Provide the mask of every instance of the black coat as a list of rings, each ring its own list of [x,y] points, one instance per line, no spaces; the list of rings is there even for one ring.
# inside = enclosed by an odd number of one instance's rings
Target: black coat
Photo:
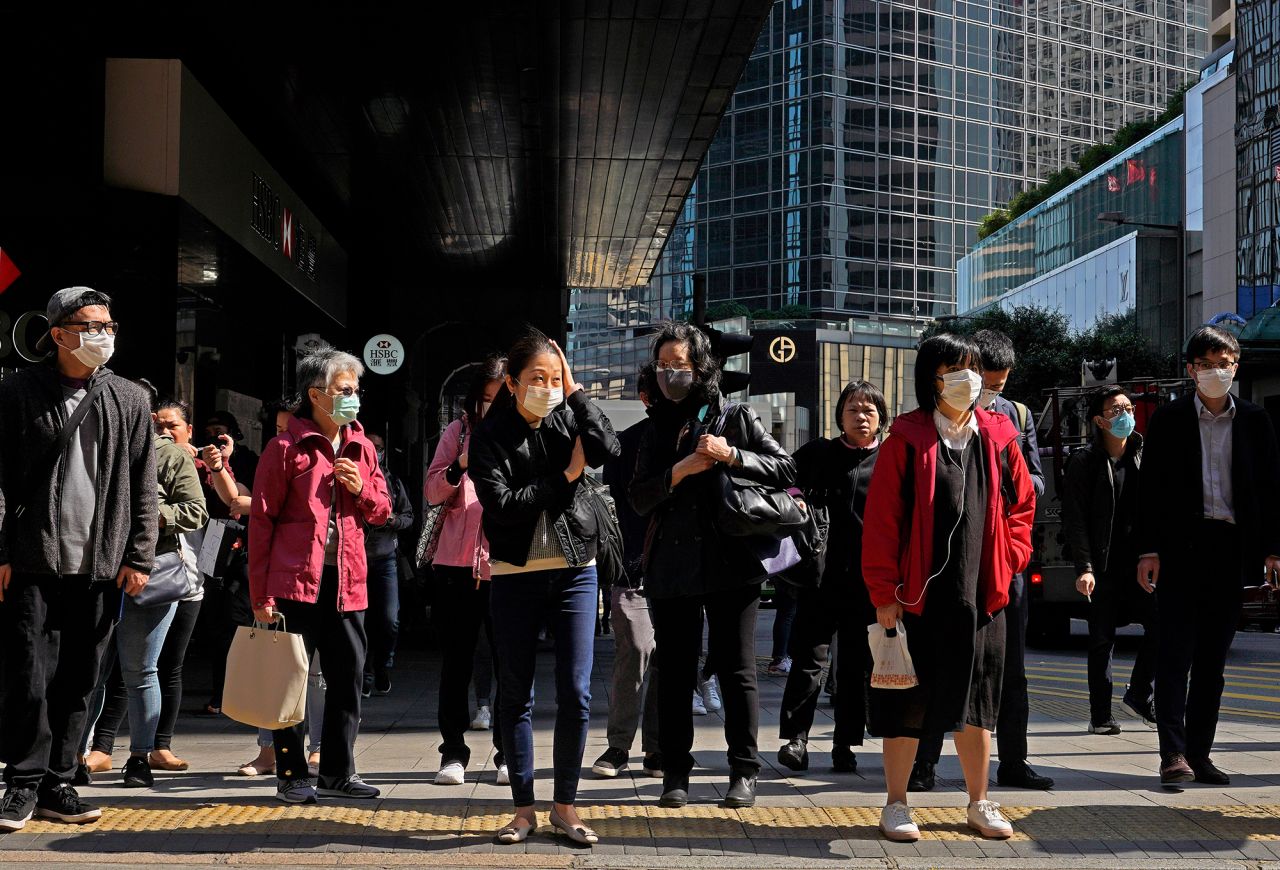
[[[634,479],[629,490],[632,507],[642,516],[652,516],[645,556],[645,589],[651,598],[669,598],[698,595],[764,581],[765,570],[744,539],[722,535],[715,522],[720,495],[717,467],[686,478],[673,489],[670,482],[673,464],[692,453],[701,434],[708,434],[723,410],[724,399],[716,396],[701,419],[693,418],[677,444],[678,427],[671,426],[672,404],[664,399],[656,407],[654,424],[642,438]],[[786,489],[795,480],[795,462],[764,427],[755,411],[745,402],[729,411],[722,434],[730,445],[739,449],[741,467],[734,470],[734,475]]]
[[[1112,566],[1111,555],[1122,553],[1136,555],[1131,540],[1135,516],[1116,515],[1121,506],[1116,503],[1113,474],[1107,450],[1103,444],[1096,440],[1089,445],[1071,455],[1065,469],[1061,508],[1061,515],[1067,553],[1074,562],[1077,575],[1094,572],[1107,572]],[[1125,487],[1139,487],[1143,452],[1143,437],[1135,432],[1128,438],[1122,461],[1125,467]],[[1130,506],[1141,504],[1138,498],[1127,501]]]
[[[1198,417],[1193,394],[1165,405],[1154,413],[1147,430],[1141,477],[1141,509],[1139,513],[1138,554],[1158,553],[1165,566],[1185,561],[1197,544],[1196,523],[1203,518],[1204,499]],[[1250,583],[1258,583],[1266,556],[1280,554],[1280,453],[1269,414],[1256,404],[1237,398],[1235,417],[1232,426],[1232,466],[1233,512],[1240,532],[1242,565]]]
[[[867,449],[851,449],[838,438],[831,439],[817,438],[800,447],[795,454],[797,485],[810,502],[828,507],[830,522],[822,581],[823,586],[852,586],[865,593],[861,570],[863,527],[863,520],[870,483],[878,454],[878,447]]]
[[[583,487],[581,477],[571,483],[563,474],[569,465],[576,438],[581,438],[587,467],[597,467],[620,450],[610,422],[597,405],[580,390],[573,393],[535,428],[525,421],[513,402],[490,411],[472,436],[469,448],[468,472],[483,510],[482,522],[492,558],[518,566],[525,565],[538,518],[546,511],[570,565],[583,565],[595,557],[596,521],[588,500],[576,497]]]
[[[614,502],[623,545],[627,574],[619,581],[625,584],[635,585],[640,581],[645,537],[649,521],[635,512],[628,497],[628,489],[635,474],[638,453],[646,431],[652,427],[652,420],[645,418],[618,434],[620,453],[616,458],[611,458],[604,463],[602,474],[603,481],[609,486]]]

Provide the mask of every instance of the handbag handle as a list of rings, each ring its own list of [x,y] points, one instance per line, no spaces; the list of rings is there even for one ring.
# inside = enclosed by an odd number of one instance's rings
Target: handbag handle
[[[255,619],[251,625],[251,637],[256,635],[256,631],[260,628],[266,631],[271,631],[273,626],[277,623],[264,623]],[[285,614],[277,612],[279,626],[275,631],[275,633],[283,632],[287,631],[285,625]]]

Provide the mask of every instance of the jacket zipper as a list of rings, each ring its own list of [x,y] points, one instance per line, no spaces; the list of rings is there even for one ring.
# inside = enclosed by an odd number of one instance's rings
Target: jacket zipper
[[[1107,557],[1108,569],[1110,564],[1111,546],[1114,530],[1114,522],[1115,514],[1118,508],[1118,504],[1116,500],[1114,475],[1109,457],[1104,457],[1108,474],[1108,489],[1112,503],[1112,508],[1109,516],[1107,546]],[[1120,460],[1123,461],[1123,454]]]
[[[337,550],[336,557],[338,578],[337,603],[337,609],[340,614],[344,612],[343,591],[343,575],[344,559],[341,526],[341,518],[339,507],[340,494],[335,472],[332,481],[332,487],[331,510],[333,511],[335,531],[337,538]],[[341,450],[335,450],[335,464],[339,457]],[[341,435],[339,431],[340,447],[342,446]]]

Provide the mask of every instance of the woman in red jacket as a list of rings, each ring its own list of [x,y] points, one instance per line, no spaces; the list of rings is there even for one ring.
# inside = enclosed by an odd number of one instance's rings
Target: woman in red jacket
[[[907,785],[920,735],[953,731],[970,798],[967,824],[987,837],[1008,838],[1013,829],[987,795],[990,738],[996,722],[1003,671],[1005,636],[1004,614],[1011,578],[1029,563],[1035,491],[1017,443],[1018,433],[1007,417],[975,407],[982,388],[981,353],[971,338],[945,334],[924,341],[915,360],[918,409],[898,417],[880,451],[870,488],[864,523],[863,573],[879,624],[887,630],[903,628],[920,685],[906,689],[871,689],[870,731],[882,739],[888,799],[879,826],[889,840],[914,841],[921,836],[907,805]]]
[[[320,795],[353,798],[375,798],[380,792],[355,774],[353,748],[358,728],[366,642],[363,614],[367,607],[367,569],[363,527],[386,525],[392,510],[374,448],[356,421],[363,367],[358,358],[325,346],[298,361],[297,382],[304,398],[285,432],[268,443],[257,469],[249,522],[249,573],[251,601],[257,621],[272,622],[284,616],[287,630],[303,636],[309,658],[319,648],[327,687],[318,782]],[[317,792],[308,775],[302,724],[274,732],[279,799],[289,803],[315,803]]]

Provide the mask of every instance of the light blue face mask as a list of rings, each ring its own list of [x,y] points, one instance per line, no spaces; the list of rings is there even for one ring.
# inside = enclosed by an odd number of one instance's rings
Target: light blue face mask
[[[1111,419],[1110,424],[1110,433],[1115,437],[1122,439],[1128,438],[1134,432],[1136,425],[1135,416],[1130,412],[1124,412]]]
[[[360,397],[354,394],[350,396],[339,394],[335,396],[329,395],[332,405],[330,416],[334,423],[340,426],[352,423],[356,421],[360,407]]]

